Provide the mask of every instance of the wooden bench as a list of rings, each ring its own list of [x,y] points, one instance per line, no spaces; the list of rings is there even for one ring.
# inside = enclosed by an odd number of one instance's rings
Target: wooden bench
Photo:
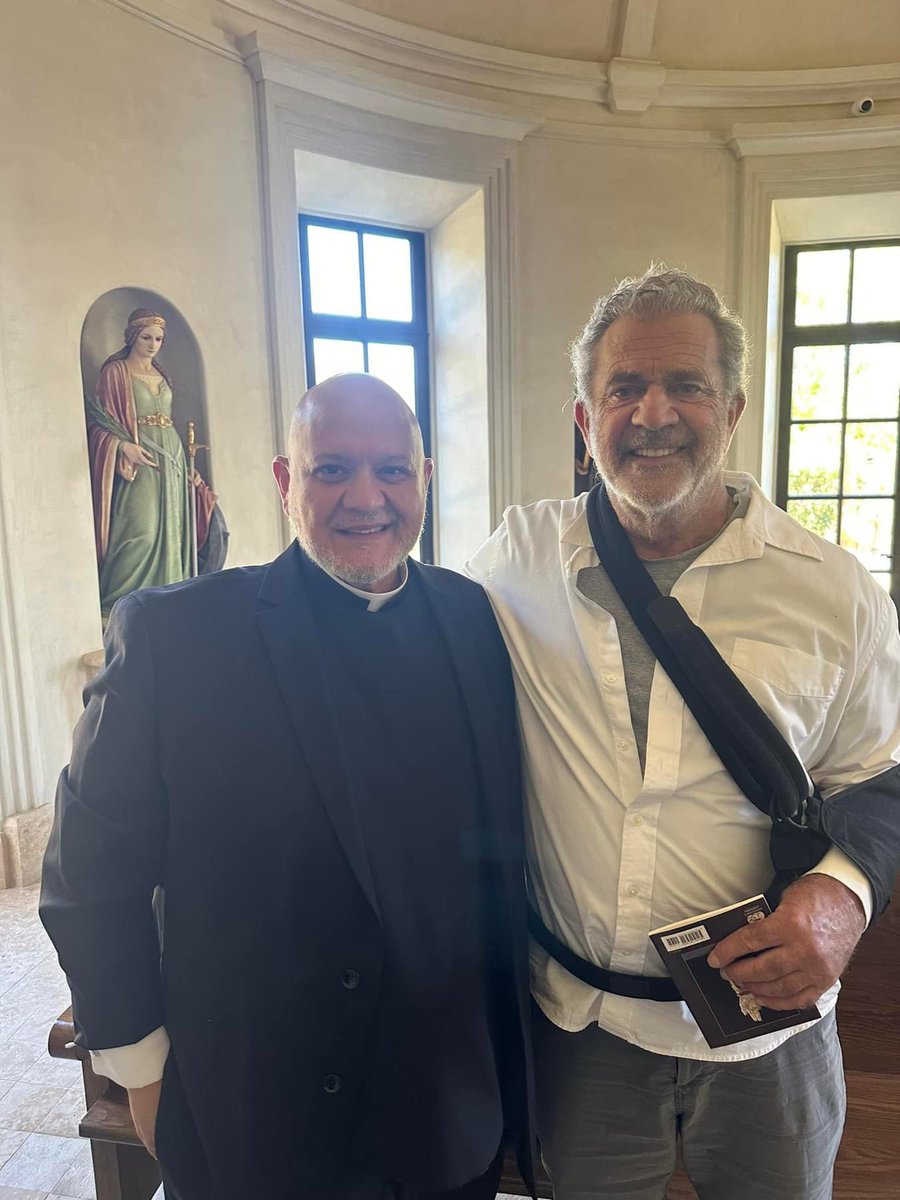
[[[866,934],[844,980],[838,1012],[847,1080],[848,1114],[844,1137],[836,1167],[833,1200],[884,1200],[900,1196],[900,1044],[900,901],[896,900],[874,928]],[[136,1136],[124,1089],[92,1071],[89,1054],[75,1045],[71,1008],[56,1021],[49,1038],[49,1055],[82,1062],[86,1112],[79,1126],[80,1135],[91,1140],[97,1200],[150,1200],[161,1183],[158,1167]],[[695,1191],[679,1166],[668,1187],[667,1200],[697,1200]],[[499,1191],[514,1196],[527,1194],[511,1157],[505,1165]],[[539,1181],[539,1197],[552,1197],[549,1181],[542,1172]]]
[[[75,1031],[70,1007],[57,1019],[49,1035],[48,1050],[51,1057],[81,1061],[86,1111],[79,1125],[80,1136],[90,1139],[97,1200],[150,1200],[160,1186],[161,1178],[157,1164],[140,1142],[135,1131],[124,1089],[107,1079],[94,1073],[89,1053],[74,1043]]]

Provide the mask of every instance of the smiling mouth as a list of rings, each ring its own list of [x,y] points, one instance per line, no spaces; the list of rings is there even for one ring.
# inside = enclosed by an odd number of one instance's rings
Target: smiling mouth
[[[679,452],[683,447],[653,448],[641,447],[632,449],[629,453],[635,456],[651,458],[659,458],[671,456]]]
[[[344,536],[363,539],[384,533],[391,529],[392,525],[390,523],[373,526],[363,527],[349,527],[338,529],[337,532]]]

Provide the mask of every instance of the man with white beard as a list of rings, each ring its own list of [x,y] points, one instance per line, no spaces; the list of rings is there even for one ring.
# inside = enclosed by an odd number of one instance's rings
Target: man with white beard
[[[589,496],[512,508],[468,568],[490,595],[513,662],[523,740],[529,868],[537,916],[532,954],[538,1132],[557,1200],[663,1200],[679,1143],[687,1171],[703,1200],[827,1200],[844,1117],[844,1086],[834,1013],[837,983],[873,908],[873,879],[893,881],[892,849],[869,838],[867,875],[837,845],[786,890],[773,914],[720,941],[708,962],[771,1011],[818,1005],[821,1020],[712,1049],[676,992],[648,936],[651,930],[761,894],[772,880],[771,821],[740,791],[651,649],[612,581],[611,534],[602,555],[594,531],[619,527],[616,545],[626,547],[648,602],[647,573],[661,594],[676,598],[769,717],[821,790],[826,810],[838,794],[859,785],[884,777],[883,833],[898,826],[900,640],[892,601],[851,554],[810,534],[768,500],[750,475],[723,470],[729,442],[744,408],[745,337],[740,323],[710,287],[683,272],[658,267],[602,296],[572,353],[577,395],[576,418],[604,484]],[[852,833],[854,804],[848,799],[843,814]]]
[[[471,580],[409,559],[421,532],[431,471],[414,415],[395,391],[370,376],[345,374],[310,389],[294,411],[288,455],[272,465],[295,541],[275,562],[130,595],[115,606],[108,630],[106,668],[89,690],[70,765],[60,779],[56,821],[45,864],[41,913],[72,987],[75,1022],[97,1070],[127,1087],[137,1131],[159,1160],[169,1200],[482,1200],[494,1197],[506,1141],[516,1141],[524,1176],[531,1177],[527,1075],[528,994],[518,753],[510,666],[486,596]],[[163,890],[162,964],[151,902],[156,888]]]

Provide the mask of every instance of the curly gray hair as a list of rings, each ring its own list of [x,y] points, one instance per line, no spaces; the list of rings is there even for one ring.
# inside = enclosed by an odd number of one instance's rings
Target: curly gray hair
[[[627,316],[649,320],[672,312],[697,313],[708,317],[717,331],[720,351],[719,359],[726,395],[729,400],[745,391],[748,347],[747,335],[741,321],[725,304],[713,288],[682,270],[669,268],[660,263],[653,263],[642,276],[623,279],[613,291],[599,298],[582,333],[570,346],[570,355],[576,388],[576,398],[586,405],[590,403],[597,348],[605,332],[616,319]]]

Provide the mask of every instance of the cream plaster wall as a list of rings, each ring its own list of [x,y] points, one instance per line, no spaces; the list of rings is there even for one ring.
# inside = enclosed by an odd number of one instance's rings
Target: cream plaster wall
[[[489,438],[485,272],[484,196],[480,190],[430,231],[433,331],[434,411],[433,423],[436,461],[435,492],[438,527],[439,562],[459,571],[490,533]]]
[[[622,146],[536,137],[524,141],[517,169],[520,190],[517,247],[516,395],[522,449],[521,500],[526,503],[546,495],[571,495],[573,471],[571,385],[566,347],[585,324],[595,299],[623,276],[642,272],[654,258],[690,270],[733,297],[736,163],[725,150]]]
[[[101,643],[78,343],[85,314],[98,295],[122,284],[150,288],[167,297],[190,322],[204,356],[216,482],[232,533],[230,564],[263,559],[280,548],[278,510],[267,471],[273,445],[264,324],[257,158],[252,83],[244,68],[97,0],[29,0],[4,14],[0,50],[0,123],[5,148],[0,156],[0,353],[4,389],[0,407],[0,529],[10,631],[0,664],[14,710],[2,729],[1,811],[19,811],[51,800],[55,777],[66,758],[85,675],[78,659]]]

